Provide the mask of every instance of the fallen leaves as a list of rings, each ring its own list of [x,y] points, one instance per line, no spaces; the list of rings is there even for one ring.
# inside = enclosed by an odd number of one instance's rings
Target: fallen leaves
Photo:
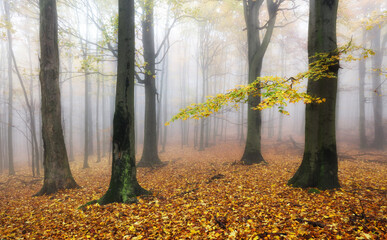
[[[137,204],[112,204],[104,206],[90,205],[83,211],[77,209],[80,205],[102,196],[107,189],[110,178],[109,166],[106,161],[97,164],[92,162],[90,170],[82,170],[81,161],[71,165],[75,179],[84,188],[63,191],[54,195],[39,197],[31,197],[41,186],[41,182],[28,176],[28,172],[18,172],[16,177],[10,178],[4,174],[0,176],[0,217],[0,238],[5,239],[189,239],[310,239],[386,239],[386,205],[387,167],[386,162],[370,162],[374,157],[347,150],[346,154],[354,157],[339,162],[339,176],[342,189],[335,191],[323,191],[319,193],[309,193],[305,190],[292,188],[285,184],[301,162],[301,152],[288,148],[292,145],[283,145],[266,143],[264,147],[265,158],[269,165],[258,165],[248,166],[233,164],[241,155],[243,150],[238,144],[224,143],[200,153],[190,148],[170,147],[169,152],[160,154],[162,160],[166,162],[170,159],[178,159],[159,169],[138,169],[139,183],[145,188],[153,192],[153,196],[140,198]]]

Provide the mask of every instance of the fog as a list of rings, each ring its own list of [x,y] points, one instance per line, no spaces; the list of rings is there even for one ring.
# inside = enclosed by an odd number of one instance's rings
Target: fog
[[[183,108],[193,103],[203,102],[206,96],[213,96],[247,83],[248,70],[246,29],[244,19],[242,1],[187,1],[174,5],[165,1],[157,1],[154,6],[155,50],[159,54],[156,59],[156,108],[158,151],[169,151],[170,145],[199,150],[201,121],[205,124],[204,150],[228,141],[244,147],[247,128],[247,104],[241,104],[238,110],[229,106],[204,120],[177,120],[168,126],[163,125]],[[116,73],[117,21],[117,1],[106,0],[72,1],[58,1],[60,62],[60,78],[62,115],[66,146],[70,160],[83,161],[86,141],[90,144],[87,154],[94,162],[99,153],[101,158],[111,159],[112,122],[114,110]],[[6,20],[4,1],[1,1],[0,78],[0,144],[1,172],[6,175],[9,160],[8,147],[12,143],[16,173],[25,167],[31,168],[33,141],[31,134],[31,119],[17,72],[20,71],[36,124],[40,163],[43,155],[41,131],[39,67],[39,27],[38,2],[33,0],[9,1],[10,21]],[[387,104],[386,59],[386,37],[387,31],[385,19],[386,4],[382,1],[350,1],[340,2],[337,32],[339,45],[351,44],[372,48],[375,35],[380,37],[381,49],[375,49],[382,57],[380,69],[373,69],[372,56],[364,61],[366,68],[364,84],[366,148],[371,149],[376,131],[373,105],[377,98],[382,102],[382,125],[385,140],[387,135]],[[283,10],[278,14],[276,27],[264,57],[261,76],[281,76],[289,78],[308,69],[307,37],[308,33],[308,1],[299,0],[289,5],[290,10]],[[359,61],[341,62],[336,115],[337,136],[339,153],[342,146],[359,149]],[[304,140],[305,108],[304,103],[288,104],[289,116],[280,114],[277,108],[262,110],[262,142],[293,142],[302,145]],[[141,158],[144,139],[145,115],[145,87],[137,78],[135,93],[136,141],[137,159]],[[143,79],[145,62],[143,51],[141,21],[144,13],[139,6],[136,13],[137,30],[136,37],[138,76]],[[12,46],[17,65],[12,63],[12,90],[13,96],[12,111],[9,112],[9,37],[7,27],[12,35]],[[375,87],[372,78],[373,71],[381,71],[381,84]],[[12,130],[13,142],[8,142],[9,113],[13,114]],[[379,36],[366,28],[376,22],[380,19]],[[263,10],[261,27],[268,19],[267,13]],[[85,78],[88,78],[88,96],[85,96]],[[85,102],[89,97],[87,109]]]

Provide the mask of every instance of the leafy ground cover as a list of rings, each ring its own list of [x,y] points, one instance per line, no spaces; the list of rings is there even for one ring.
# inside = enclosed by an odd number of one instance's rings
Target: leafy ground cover
[[[63,191],[54,195],[39,197],[30,197],[41,188],[42,179],[29,177],[28,169],[18,171],[16,177],[9,177],[5,174],[0,175],[0,239],[265,239],[387,239],[387,209],[386,199],[387,173],[387,160],[382,152],[370,152],[364,153],[354,150],[341,149],[342,154],[339,164],[339,177],[342,189],[334,191],[302,190],[289,187],[286,183],[301,162],[302,152],[289,142],[266,142],[264,149],[264,157],[270,163],[266,165],[243,166],[235,163],[241,155],[243,148],[238,144],[226,142],[199,152],[190,147],[169,147],[168,152],[159,154],[162,160],[169,163],[165,166],[157,169],[138,169],[138,180],[143,187],[153,192],[153,196],[140,198],[136,205],[113,204],[104,206],[92,205],[83,211],[76,208],[91,200],[99,198],[106,191],[110,178],[110,169],[107,159],[100,163],[91,162],[91,169],[82,169],[81,160],[71,164],[73,174],[81,189]]]

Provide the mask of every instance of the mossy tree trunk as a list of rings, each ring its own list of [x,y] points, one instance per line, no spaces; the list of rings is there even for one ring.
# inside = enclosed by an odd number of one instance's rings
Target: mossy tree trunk
[[[134,0],[119,0],[118,49],[118,57],[117,80],[116,93],[115,110],[113,122],[113,152],[112,173],[109,188],[103,197],[97,201],[101,205],[115,202],[126,203],[136,202],[136,196],[149,193],[139,185],[136,176],[135,154],[134,101],[135,53]]]
[[[42,131],[44,150],[44,181],[42,189],[35,196],[54,193],[61,189],[77,188],[78,186],[73,178],[71,173],[65,146],[61,118],[60,90],[59,85],[59,62],[58,39],[58,28],[56,4],[56,0],[39,0],[40,12],[40,46],[41,50],[40,71],[41,95]]]
[[[144,60],[146,64],[144,77],[145,91],[145,111],[144,134],[143,154],[141,159],[138,164],[139,167],[148,167],[158,165],[162,163],[158,155],[157,127],[156,114],[156,93],[157,95],[156,84],[155,62],[156,56],[154,42],[154,25],[153,18],[154,0],[144,0],[143,6],[144,18],[142,21],[142,39],[144,51]]]
[[[261,74],[263,59],[271,38],[276,20],[276,16],[279,6],[284,1],[276,1],[275,3],[271,0],[266,0],[269,16],[269,20],[266,27],[266,31],[261,42],[261,33],[262,29],[259,24],[259,13],[263,3],[263,0],[243,0],[245,21],[247,28],[248,52],[248,82],[249,84],[255,81]],[[260,95],[254,96],[250,95],[248,99],[247,135],[245,149],[241,160],[241,162],[248,165],[263,162],[265,161],[261,153],[261,112],[253,110],[252,108],[258,105],[261,101]]]
[[[334,74],[335,78],[324,78],[317,80],[312,78],[308,80],[307,94],[314,96],[325,98],[327,102],[320,104],[310,104],[306,105],[305,141],[305,146],[303,158],[301,165],[295,174],[288,183],[295,187],[300,187],[304,188],[311,187],[322,189],[331,189],[340,187],[338,179],[338,162],[336,145],[335,124],[336,94],[337,96],[337,77],[339,66],[339,62],[337,59],[336,65],[329,67],[330,73]],[[310,0],[309,25],[308,46],[309,63],[316,62],[315,53],[329,53],[332,55],[337,54],[336,29],[336,23],[338,4],[338,0]]]

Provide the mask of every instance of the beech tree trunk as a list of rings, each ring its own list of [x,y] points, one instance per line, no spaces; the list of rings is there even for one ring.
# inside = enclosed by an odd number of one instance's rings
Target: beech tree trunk
[[[84,155],[83,168],[89,168],[88,159],[90,154],[92,154],[93,139],[92,136],[92,126],[91,105],[90,92],[91,88],[90,84],[88,64],[88,36],[89,32],[88,23],[88,15],[89,11],[87,8],[86,27],[86,40],[85,42],[81,41],[81,46],[82,46],[84,66],[85,76],[85,84],[84,91],[85,99],[85,103],[84,132]]]
[[[58,39],[58,28],[56,4],[56,0],[39,0],[40,12],[40,46],[41,50],[40,69],[41,96],[42,128],[42,132],[44,148],[44,181],[42,189],[35,196],[54,193],[61,189],[67,189],[79,187],[73,178],[71,173],[67,155],[63,133],[61,118],[60,90],[59,85],[59,62]]]
[[[284,1],[276,1],[275,3],[271,0],[266,0],[269,14],[269,22],[268,20],[266,31],[261,42],[260,34],[259,15],[260,9],[263,3],[263,0],[243,0],[245,21],[247,28],[248,50],[248,82],[249,84],[255,81],[261,74],[263,59],[271,38],[273,32],[276,19],[276,16],[279,5]],[[250,95],[248,99],[247,135],[244,153],[241,159],[242,163],[249,165],[265,161],[261,153],[261,123],[262,121],[261,112],[253,110],[252,108],[258,105],[261,101],[260,95],[254,96]]]
[[[365,95],[364,91],[365,87],[366,65],[366,59],[361,59],[359,62],[359,145],[360,149],[362,149],[366,148],[367,144],[366,132],[365,123]],[[366,36],[366,32],[364,32],[363,35],[363,47],[365,47]]]
[[[327,99],[325,103],[317,104],[306,104],[305,131],[305,145],[303,159],[301,165],[295,174],[288,183],[295,187],[299,187],[303,188],[312,187],[324,190],[336,188],[340,187],[338,179],[338,162],[336,144],[335,116],[339,61],[337,60],[336,65],[329,67],[328,71],[336,77],[334,78],[323,78],[318,80],[311,78],[308,81],[307,93],[310,95]],[[317,0],[310,0],[309,22],[308,45],[309,64],[317,60],[315,56],[316,53],[328,53],[332,55],[338,54],[337,50],[336,33],[336,23],[338,4],[338,0],[321,1]]]
[[[371,41],[371,49],[375,50],[375,55],[372,56],[372,86],[374,90],[372,97],[373,102],[374,118],[374,136],[373,145],[376,149],[381,150],[384,148],[384,140],[383,117],[383,101],[382,88],[381,77],[380,72],[382,68],[382,64],[383,56],[384,52],[381,46],[381,28],[377,24],[371,31],[372,40]]]
[[[13,89],[12,66],[12,35],[11,31],[8,27],[7,29],[8,47],[8,78],[9,82],[8,87],[8,138],[8,165],[9,175],[15,175],[14,165],[13,152]],[[4,1],[5,18],[6,22],[10,22],[9,4],[7,0]]]
[[[119,0],[118,47],[118,57],[117,80],[115,110],[113,124],[113,154],[112,173],[109,187],[104,196],[97,201],[101,205],[115,202],[126,203],[131,203],[136,201],[136,196],[149,193],[139,185],[136,176],[135,154],[134,95],[135,55],[134,0]]]
[[[69,161],[71,162],[75,160],[74,157],[74,152],[73,133],[73,118],[72,116],[74,103],[73,98],[73,88],[72,69],[73,71],[72,60],[73,56],[72,54],[72,50],[70,47],[68,60],[69,76],[69,91],[70,95],[69,100],[70,109],[69,118]]]
[[[144,0],[144,11],[145,17],[142,23],[142,32],[143,34],[142,39],[144,51],[144,61],[146,62],[145,71],[145,77],[144,81],[145,85],[145,111],[144,134],[144,140],[142,157],[138,164],[139,167],[148,167],[162,164],[162,163],[158,155],[157,133],[156,128],[157,128],[156,115],[156,95],[157,93],[155,81],[155,59],[156,57],[154,43],[154,31],[153,12],[154,4],[153,0]]]

